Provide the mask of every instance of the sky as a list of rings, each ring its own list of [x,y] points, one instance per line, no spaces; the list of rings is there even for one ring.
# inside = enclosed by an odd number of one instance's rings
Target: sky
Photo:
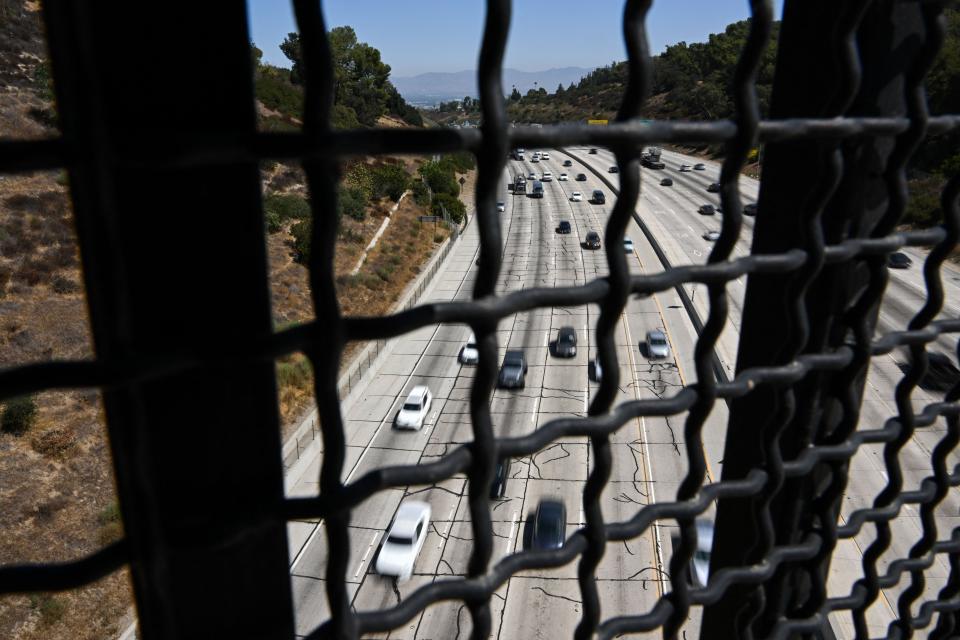
[[[322,6],[327,28],[348,25],[355,29],[359,39],[378,49],[395,77],[409,76],[432,71],[447,72],[476,69],[486,3],[479,0],[327,0]],[[515,0],[504,66],[525,71],[535,71],[571,66],[591,68],[626,59],[621,28],[623,2],[614,0]],[[660,0],[654,3],[647,18],[647,31],[652,53],[660,53],[669,43],[704,41],[709,34],[722,31],[726,25],[749,17],[748,0]],[[288,33],[296,30],[289,0],[247,0],[252,40],[264,51],[264,61],[280,66],[290,66],[278,47]],[[774,0],[777,18],[781,15],[783,0]]]

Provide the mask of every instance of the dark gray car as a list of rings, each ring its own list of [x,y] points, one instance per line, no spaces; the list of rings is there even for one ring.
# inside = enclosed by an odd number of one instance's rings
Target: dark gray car
[[[595,231],[591,231],[586,234],[585,240],[585,246],[590,249],[601,249],[601,240],[599,234]]]
[[[576,330],[571,326],[565,326],[560,328],[557,337],[555,348],[555,352],[558,357],[575,357],[577,350],[577,339]]]
[[[506,352],[499,374],[498,383],[499,388],[524,388],[525,384],[525,378],[528,368],[523,351],[519,350],[510,350]]]
[[[565,542],[566,514],[565,506],[561,501],[553,499],[543,499],[538,505],[534,517],[532,534],[530,540],[532,550],[548,550],[561,548]]]

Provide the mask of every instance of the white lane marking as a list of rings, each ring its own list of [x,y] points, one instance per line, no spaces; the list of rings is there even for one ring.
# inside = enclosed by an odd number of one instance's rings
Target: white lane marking
[[[643,447],[644,469],[649,485],[649,504],[656,504],[655,489],[650,462],[650,455],[648,445],[648,437],[646,427],[645,416],[641,416],[640,420],[641,430],[641,439]],[[628,322],[625,317],[621,315],[621,319],[627,339],[628,351],[635,395],[638,400],[640,399],[640,385],[637,376],[637,368],[633,350],[633,341]],[[653,524],[654,536],[654,551],[659,571],[663,570],[664,563],[659,521],[655,520]],[[659,596],[662,596],[664,590],[661,579],[656,581]]]
[[[367,548],[362,558],[354,575],[355,579],[359,575],[368,557],[376,539],[378,534],[376,531],[372,536]]]
[[[531,415],[531,422],[536,423],[540,402],[540,397],[535,398],[535,405],[533,411]]]
[[[582,503],[581,504],[579,512],[579,525],[583,527],[584,521],[584,513]]]
[[[513,538],[518,522],[518,512],[514,510],[512,517],[510,532],[509,533],[506,544],[506,555],[509,555],[511,553],[513,546]]]
[[[587,415],[589,408],[589,385],[584,391],[584,415]]]
[[[440,540],[437,546],[437,549],[440,549],[445,541],[449,538],[449,534],[452,528],[453,520],[457,506],[456,503],[451,509],[447,519],[448,525],[445,532],[440,536]]]

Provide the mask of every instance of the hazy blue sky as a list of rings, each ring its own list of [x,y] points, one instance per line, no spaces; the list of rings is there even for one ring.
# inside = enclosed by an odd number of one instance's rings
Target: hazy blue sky
[[[432,71],[458,71],[475,68],[483,25],[485,3],[479,0],[334,0],[321,3],[328,28],[344,25],[353,26],[360,39],[379,49],[385,62],[391,65],[393,76],[407,76]],[[569,66],[596,67],[625,58],[620,22],[624,2],[613,0],[515,0],[504,66],[529,71]],[[749,17],[748,0],[661,0],[653,4],[647,23],[652,52],[657,53],[667,45],[680,41],[695,42],[721,30],[729,23]],[[295,30],[290,3],[286,0],[248,0],[252,39],[263,50],[266,61],[286,67],[287,61],[277,47],[287,33]],[[784,0],[774,0],[778,17]]]

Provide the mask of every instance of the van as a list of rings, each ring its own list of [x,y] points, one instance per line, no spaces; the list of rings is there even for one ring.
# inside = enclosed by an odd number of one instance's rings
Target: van
[[[539,181],[535,181],[532,188],[531,197],[536,198],[544,198],[544,189],[542,183]]]

